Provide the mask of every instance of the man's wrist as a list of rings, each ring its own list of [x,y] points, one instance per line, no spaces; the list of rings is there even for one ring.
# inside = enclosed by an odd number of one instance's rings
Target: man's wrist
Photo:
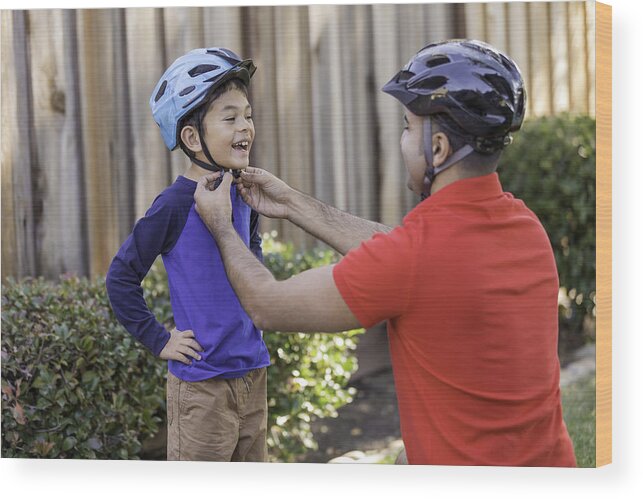
[[[208,228],[214,237],[217,239],[228,231],[230,230],[234,230],[231,219],[231,216],[212,216],[208,218],[207,224]]]
[[[292,223],[299,221],[305,216],[306,208],[310,206],[309,198],[301,192],[295,189],[291,189],[291,192],[285,204],[286,212],[286,219]]]

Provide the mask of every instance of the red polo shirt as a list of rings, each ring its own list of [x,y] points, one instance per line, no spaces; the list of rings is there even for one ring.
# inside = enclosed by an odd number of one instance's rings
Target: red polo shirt
[[[557,295],[559,286],[554,257],[547,235],[537,217],[519,200],[503,191],[496,173],[452,183],[415,207],[390,234],[379,234],[349,253],[334,267],[334,279],[343,299],[365,328],[386,319],[404,443],[410,464],[545,466],[576,466],[573,447],[562,418],[559,383]]]

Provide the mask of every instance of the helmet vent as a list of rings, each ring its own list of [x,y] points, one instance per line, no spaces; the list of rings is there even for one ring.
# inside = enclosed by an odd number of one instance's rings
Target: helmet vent
[[[220,66],[217,65],[203,64],[195,67],[191,69],[188,73],[191,77],[194,77],[202,74],[220,69]]]
[[[195,90],[196,87],[194,86],[189,86],[182,90],[179,94],[182,97],[189,94],[190,93]]]
[[[437,55],[426,61],[426,66],[430,68],[450,63],[450,59],[446,56],[441,55]]]
[[[492,74],[487,74],[484,78],[500,95],[506,97],[504,98],[512,99],[513,93],[506,80],[498,75]]]
[[[168,83],[167,80],[164,80],[155,97],[154,101],[157,102],[164,94]]]
[[[426,90],[433,91],[443,86],[447,83],[447,78],[443,76],[433,76],[435,77],[426,78],[412,85],[413,88]]]
[[[416,75],[412,72],[403,70],[398,73],[396,82],[400,82],[400,81],[404,82],[409,80],[410,79]]]
[[[230,51],[226,51],[215,49],[208,49],[206,53],[217,56],[225,60],[233,65],[240,62],[240,58]]]

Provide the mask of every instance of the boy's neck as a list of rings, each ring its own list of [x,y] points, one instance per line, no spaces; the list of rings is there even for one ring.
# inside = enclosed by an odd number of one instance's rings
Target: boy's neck
[[[190,165],[184,173],[184,177],[196,181],[198,181],[200,177],[214,172],[212,172],[195,164],[196,163],[190,163]]]

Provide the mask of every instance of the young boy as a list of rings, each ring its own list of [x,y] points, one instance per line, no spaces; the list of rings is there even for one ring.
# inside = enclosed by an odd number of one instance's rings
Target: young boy
[[[168,148],[173,151],[178,145],[192,161],[186,172],[158,196],[114,257],[107,275],[108,295],[117,318],[130,333],[155,355],[168,361],[167,392],[168,460],[265,461],[267,415],[266,368],[269,364],[269,354],[259,331],[240,304],[227,278],[217,245],[195,210],[193,196],[198,178],[211,171],[230,170],[237,172],[248,166],[249,154],[255,133],[246,89],[256,68],[251,60],[243,60],[225,48],[194,49],[173,62],[158,82],[150,100],[153,115]],[[169,333],[155,318],[144,301],[141,283],[158,254],[162,256],[167,271],[175,328]],[[250,209],[238,194],[231,191],[233,224],[240,237],[258,259],[262,259],[257,213]]]

